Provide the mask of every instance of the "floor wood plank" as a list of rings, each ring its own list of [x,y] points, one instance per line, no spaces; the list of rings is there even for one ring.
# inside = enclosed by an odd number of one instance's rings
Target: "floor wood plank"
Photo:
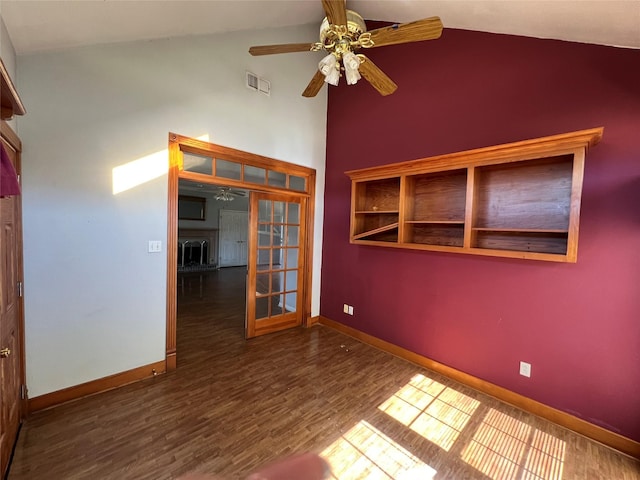
[[[241,479],[261,464],[297,452],[311,451],[321,453],[332,465],[335,480],[368,478],[419,479],[610,479],[631,480],[640,478],[640,464],[624,455],[449,380],[321,326],[295,329],[244,341],[244,268],[229,268],[214,272],[180,274],[178,281],[178,367],[175,372],[34,414],[22,428],[9,479],[172,479],[190,471],[208,472],[226,479]]]

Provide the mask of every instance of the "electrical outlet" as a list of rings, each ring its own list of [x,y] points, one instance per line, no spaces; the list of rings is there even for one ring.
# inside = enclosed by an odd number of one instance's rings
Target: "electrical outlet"
[[[349,312],[349,308],[351,307],[345,303],[343,306],[343,313],[348,314]]]
[[[520,364],[520,372],[519,370],[520,375],[527,377],[531,377],[531,364],[524,362],[521,361]]]
[[[346,312],[350,315],[353,315],[354,313],[354,307],[352,306],[348,306],[348,312]]]

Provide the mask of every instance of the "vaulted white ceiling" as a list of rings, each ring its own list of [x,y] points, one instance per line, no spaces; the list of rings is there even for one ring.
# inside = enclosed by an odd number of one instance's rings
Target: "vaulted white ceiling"
[[[258,29],[306,24],[319,24],[324,16],[320,0],[163,0],[0,0],[0,12],[18,55],[85,45],[214,33],[237,30]],[[347,6],[369,20],[391,21],[400,23],[438,15],[446,27],[635,48],[640,48],[640,0],[347,0]],[[315,41],[315,38],[301,38],[300,42]]]

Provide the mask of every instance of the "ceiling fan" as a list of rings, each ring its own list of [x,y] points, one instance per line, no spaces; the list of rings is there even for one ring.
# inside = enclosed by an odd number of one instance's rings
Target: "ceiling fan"
[[[248,196],[246,192],[242,190],[235,190],[230,187],[222,186],[217,189],[214,196],[215,200],[222,201],[233,201],[235,197],[243,197]]]
[[[365,21],[358,13],[346,9],[345,0],[321,0],[326,16],[321,24],[319,42],[256,46],[250,47],[249,52],[253,56],[310,51],[325,51],[329,53],[320,61],[318,70],[302,94],[306,97],[315,97],[326,82],[336,86],[343,71],[348,85],[355,84],[363,76],[382,95],[392,94],[397,88],[396,84],[369,59],[363,54],[357,52],[361,49],[427,40],[440,38],[443,26],[441,21],[437,16],[402,24],[396,24],[367,32]]]

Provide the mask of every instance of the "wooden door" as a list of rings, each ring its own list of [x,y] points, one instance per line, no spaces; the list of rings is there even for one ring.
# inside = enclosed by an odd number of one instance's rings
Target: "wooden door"
[[[222,267],[247,265],[247,252],[248,212],[227,210],[220,210],[219,226],[220,238],[220,256],[218,265]]]
[[[249,218],[249,252],[248,267],[246,337],[249,338],[301,325],[302,321],[304,277],[305,267],[304,262],[306,199],[275,194],[251,192]]]
[[[1,473],[5,476],[13,446],[15,442],[22,417],[21,387],[23,379],[22,323],[21,283],[22,257],[20,196],[4,197],[0,197],[0,260],[1,264],[0,281],[0,463]],[[20,166],[18,153],[3,137],[1,141],[19,174]]]

